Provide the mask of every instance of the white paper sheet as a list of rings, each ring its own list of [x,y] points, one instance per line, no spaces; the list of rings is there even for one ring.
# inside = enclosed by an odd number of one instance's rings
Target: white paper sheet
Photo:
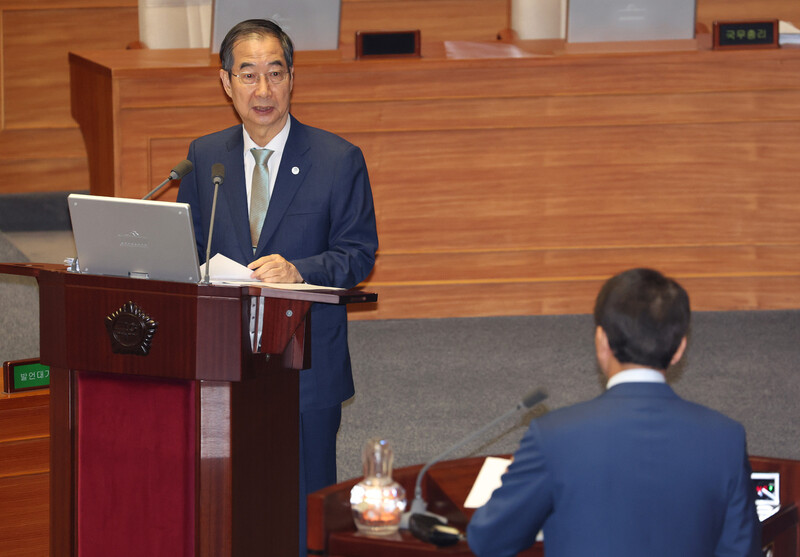
[[[478,508],[487,503],[495,489],[502,485],[501,478],[513,460],[494,457],[487,457],[464,504],[464,508]],[[536,541],[544,541],[543,531],[539,531],[536,537]]]
[[[501,477],[511,463],[511,459],[506,459],[494,457],[487,457],[464,504],[465,508],[477,508],[483,506],[490,498],[492,494],[501,484]]]
[[[242,286],[249,286],[264,287],[287,290],[328,290],[335,291],[344,289],[303,283],[271,283],[255,281],[251,278],[252,270],[218,253],[211,258],[210,263],[210,281],[214,284],[220,284]],[[205,263],[200,267],[201,277],[205,277]]]

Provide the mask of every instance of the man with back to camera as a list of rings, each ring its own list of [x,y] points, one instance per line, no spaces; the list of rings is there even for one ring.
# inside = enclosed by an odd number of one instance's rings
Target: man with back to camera
[[[665,382],[665,369],[679,361],[685,350],[690,317],[689,296],[678,283],[651,269],[631,269],[608,280],[598,294],[594,310],[596,354],[599,366],[608,380],[605,393],[592,400],[551,412],[533,421],[499,486],[485,506],[477,509],[467,529],[469,545],[477,556],[510,557],[532,545],[541,528],[547,557],[604,556],[657,557],[760,556],[760,525],[756,512],[744,429],[740,424],[711,409],[681,399]]]
[[[289,114],[294,73],[292,41],[273,21],[254,19],[241,22],[230,30],[220,46],[220,80],[243,124],[192,141],[188,156],[195,170],[182,179],[177,201],[190,203],[200,260],[204,261],[213,199],[212,165],[223,163],[226,176],[217,203],[211,254],[220,253],[252,269],[252,278],[266,282],[307,283],[351,289],[366,278],[372,269],[378,244],[373,201],[365,160],[360,149],[334,134],[304,125]],[[336,438],[341,416],[341,403],[354,394],[347,338],[346,307],[315,303],[311,310],[312,368],[300,372],[300,552],[305,555],[305,494],[336,483]]]

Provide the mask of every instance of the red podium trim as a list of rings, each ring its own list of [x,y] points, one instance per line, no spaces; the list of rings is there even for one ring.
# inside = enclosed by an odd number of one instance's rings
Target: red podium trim
[[[83,557],[115,557],[168,556],[193,556],[195,552],[195,480],[196,422],[195,383],[191,382],[78,372],[76,376],[77,390],[77,553]]]

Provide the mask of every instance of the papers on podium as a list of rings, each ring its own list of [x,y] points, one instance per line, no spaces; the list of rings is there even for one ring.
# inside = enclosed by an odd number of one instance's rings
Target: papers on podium
[[[209,271],[210,281],[214,284],[226,285],[249,286],[266,287],[285,290],[322,290],[337,291],[345,289],[302,283],[272,283],[256,281],[251,277],[252,270],[218,253],[211,258]],[[200,267],[200,275],[205,276],[206,263],[200,266]]]
[[[464,508],[479,508],[488,502],[492,494],[502,483],[501,477],[506,471],[512,460],[503,458],[493,457],[487,457],[482,467],[464,504]],[[544,541],[543,533],[539,531],[536,537],[536,541]]]
[[[501,477],[506,471],[512,460],[495,457],[487,457],[464,504],[465,508],[477,508],[483,506],[490,498],[495,489],[501,486]]]

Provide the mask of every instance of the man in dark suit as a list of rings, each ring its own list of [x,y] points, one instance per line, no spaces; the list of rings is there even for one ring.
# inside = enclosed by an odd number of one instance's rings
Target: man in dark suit
[[[478,556],[511,557],[532,544],[542,528],[547,557],[602,556],[663,557],[760,556],[760,527],[756,512],[743,426],[713,410],[681,399],[664,381],[664,371],[684,354],[690,314],[688,295],[678,283],[650,269],[632,269],[610,279],[599,292],[595,307],[595,346],[599,366],[608,379],[607,390],[598,398],[552,412],[532,422],[499,487],[486,505],[476,511],[468,527],[469,545]]]
[[[277,24],[266,20],[248,20],[233,26],[220,46],[221,82],[243,124],[197,139],[190,145],[188,157],[195,169],[182,180],[177,200],[191,204],[198,252],[202,262],[205,258],[213,195],[212,165],[223,163],[226,175],[217,200],[211,255],[220,253],[250,268],[254,279],[267,282],[308,283],[349,289],[365,279],[373,267],[378,243],[372,195],[366,165],[360,149],[336,135],[301,124],[289,114],[293,79],[293,47],[290,39]],[[347,340],[347,315],[344,307],[316,303],[311,310],[312,368],[300,372],[301,548],[305,540],[305,494],[336,482],[335,440],[341,417],[341,403],[354,394]]]

